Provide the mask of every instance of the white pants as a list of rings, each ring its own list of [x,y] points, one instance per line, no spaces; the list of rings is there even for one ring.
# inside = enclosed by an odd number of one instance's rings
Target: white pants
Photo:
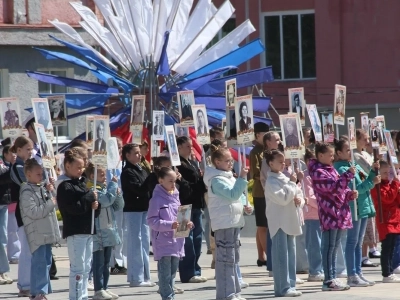
[[[9,261],[14,260],[18,260],[21,252],[21,245],[18,234],[18,227],[15,215],[15,212],[9,212],[8,215],[8,228],[7,226],[8,234],[8,238],[7,251],[8,259]]]
[[[120,245],[116,245],[113,250],[111,256],[110,262],[110,266],[112,267],[116,264],[121,267],[127,267],[127,245],[126,241],[127,235],[127,229],[124,220],[124,215],[123,211],[116,211],[115,213],[115,217],[117,225],[117,231],[120,237],[122,243]]]
[[[18,281],[17,285],[20,290],[30,290],[31,263],[31,260],[32,256],[24,229],[23,225],[22,227],[19,227],[18,231],[18,235],[20,240],[21,246],[21,252],[19,257],[18,272]]]

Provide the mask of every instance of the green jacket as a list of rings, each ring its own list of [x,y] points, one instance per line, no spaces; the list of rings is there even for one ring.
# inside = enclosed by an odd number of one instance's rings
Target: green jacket
[[[376,213],[370,192],[370,191],[374,186],[373,179],[377,176],[373,169],[367,175],[363,170],[358,164],[355,164],[357,171],[355,175],[355,181],[356,189],[359,194],[357,201],[358,214],[358,219],[374,217]],[[340,175],[347,171],[351,166],[350,162],[346,161],[338,161],[334,163],[335,170],[336,169]],[[354,200],[349,202],[351,208],[352,218],[354,221]],[[353,180],[349,184],[349,188],[353,191]],[[364,174],[365,179],[361,180],[360,173]]]

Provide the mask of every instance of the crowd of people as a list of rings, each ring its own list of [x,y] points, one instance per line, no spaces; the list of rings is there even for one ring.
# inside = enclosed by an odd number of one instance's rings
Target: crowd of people
[[[94,291],[94,299],[117,299],[119,295],[108,286],[110,275],[125,274],[130,287],[156,287],[150,275],[150,255],[157,261],[158,291],[162,300],[170,300],[185,291],[174,284],[178,271],[181,283],[206,283],[199,261],[204,235],[207,246],[207,254],[213,254],[211,268],[215,269],[216,299],[243,300],[241,289],[249,287],[240,274],[240,230],[245,226],[244,214],[255,214],[257,230],[256,239],[258,253],[257,266],[266,266],[269,277],[273,277],[275,297],[292,297],[302,295],[295,286],[304,283],[296,274],[308,274],[308,281],[321,282],[323,291],[340,291],[355,287],[371,286],[376,283],[363,276],[362,267],[377,267],[368,257],[380,257],[383,283],[399,283],[400,279],[395,274],[400,272],[400,181],[395,171],[399,166],[392,166],[383,155],[374,159],[368,133],[361,129],[356,130],[357,149],[353,151],[356,163],[352,164],[348,137],[342,136],[332,144],[315,141],[312,130],[304,128],[306,147],[304,158],[296,160],[285,158],[279,132],[270,131],[265,123],[254,123],[254,146],[250,154],[250,169],[241,166],[234,171],[234,162],[221,128],[210,129],[211,143],[205,147],[204,161],[198,162],[193,152],[191,139],[183,135],[176,138],[181,165],[172,169],[167,147],[158,157],[152,158],[152,167],[146,159],[149,149],[147,144],[125,144],[117,137],[121,160],[120,166],[111,170],[90,163],[91,152],[83,140],[74,140],[64,155],[63,165],[57,167],[57,179],[43,167],[33,117],[23,123],[30,137],[20,136],[12,144],[10,139],[2,140],[3,159],[0,165],[0,241],[4,247],[0,247],[0,284],[10,284],[14,281],[7,275],[10,263],[18,263],[18,296],[39,300],[45,299],[52,292],[50,280],[58,279],[52,248],[65,238],[70,262],[69,287],[69,300],[88,299],[88,291]],[[191,219],[180,225],[177,217],[181,205],[191,205]],[[246,199],[249,180],[253,180],[253,208]],[[177,237],[175,231],[182,228],[189,231],[188,237]],[[56,211],[57,207],[64,223],[60,234]],[[378,241],[382,242],[382,253],[377,248]],[[384,220],[375,220],[375,216],[382,216]]]

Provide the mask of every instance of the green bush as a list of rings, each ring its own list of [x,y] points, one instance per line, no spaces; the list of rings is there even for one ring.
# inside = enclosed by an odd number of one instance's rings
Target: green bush
[[[252,191],[254,182],[253,179],[251,179],[248,184],[248,200],[251,205],[254,206],[253,201]]]
[[[62,217],[60,211],[58,210],[56,210],[57,219],[58,221],[62,221]]]

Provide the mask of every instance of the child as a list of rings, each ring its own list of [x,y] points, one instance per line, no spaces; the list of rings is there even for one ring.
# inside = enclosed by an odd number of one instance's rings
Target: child
[[[43,169],[34,157],[25,161],[24,171],[27,181],[21,185],[20,194],[20,209],[26,235],[32,256],[30,285],[31,299],[38,300],[48,299],[44,296],[52,292],[49,273],[52,262],[51,245],[58,243],[61,239],[56,214],[54,209],[57,201],[50,194],[54,189],[50,183],[46,190],[41,184],[43,177]]]
[[[216,288],[216,299],[245,299],[240,296],[241,290],[237,269],[239,261],[239,238],[240,230],[244,225],[243,209],[244,193],[247,187],[247,179],[248,168],[242,168],[239,179],[235,179],[232,172],[233,160],[229,149],[225,148],[218,148],[211,144],[211,161],[215,168],[209,167],[205,170],[204,182],[208,188],[208,204],[210,215],[211,227],[214,232],[216,247],[216,262],[215,266]],[[252,213],[252,207],[245,207],[246,213]]]
[[[282,152],[278,150],[268,150],[263,153],[270,170],[267,174],[267,178],[265,186],[266,204],[266,214],[269,221],[269,228],[272,240],[272,267],[275,272],[273,272],[275,297],[293,297],[302,295],[303,294],[295,289],[296,281],[296,275],[295,236],[302,234],[299,218],[296,206],[303,207],[304,201],[301,190],[296,186],[297,177],[295,172],[291,174],[290,179],[283,174],[285,167],[285,158]]]
[[[349,190],[348,185],[353,178],[356,171],[355,167],[351,167],[340,176],[333,166],[334,156],[334,149],[330,144],[326,143],[317,142],[315,146],[315,151],[316,159],[310,159],[308,165],[309,174],[312,180],[312,185],[318,204],[318,210],[322,234],[321,247],[323,268],[324,272],[324,280],[322,288],[323,291],[337,291],[346,290],[351,287],[345,285],[339,280],[336,279],[336,258],[338,247],[340,244],[340,238],[346,229],[352,228],[351,214],[348,202],[357,198],[358,192]]]
[[[65,151],[64,166],[66,179],[59,184],[57,190],[57,200],[59,208],[63,221],[63,238],[67,240],[68,253],[70,261],[69,288],[69,300],[80,300],[88,298],[87,286],[88,282],[88,277],[91,266],[93,243],[93,238],[91,234],[92,210],[95,210],[95,218],[100,214],[100,206],[97,201],[97,191],[91,191],[86,187],[85,178],[81,177],[84,169],[84,161],[82,157],[76,149],[72,148]]]
[[[390,184],[389,180],[390,166],[386,161],[380,161],[380,170],[381,180],[380,189],[383,219],[383,223],[377,222],[378,231],[382,246],[381,258],[380,258],[382,270],[383,283],[400,283],[400,278],[393,274],[392,258],[395,247],[396,238],[400,233],[400,185],[399,179],[396,176]],[[380,215],[380,207],[378,201],[378,196],[375,188],[371,190],[372,197],[374,201],[378,216]]]
[[[374,185],[380,182],[380,175],[376,176],[374,169],[375,167],[379,167],[379,163],[375,163],[369,173],[365,173],[361,167],[357,164],[355,164],[356,171],[354,177],[356,190],[358,191],[358,196],[356,201],[357,209],[357,221],[355,215],[354,208],[355,202],[351,200],[350,205],[352,215],[353,227],[347,231],[347,239],[346,243],[345,256],[348,279],[347,280],[347,284],[351,287],[355,287],[370,286],[376,283],[368,280],[363,276],[361,267],[362,259],[362,245],[368,218],[375,216],[375,210],[370,193],[370,189],[372,189]],[[339,141],[335,140],[335,152],[338,158],[339,159],[333,165],[340,175],[348,170],[351,166],[351,152],[347,138],[341,138]],[[353,182],[349,183],[349,188],[353,188]]]
[[[93,273],[95,296],[92,298],[96,300],[107,299],[117,299],[119,296],[115,294],[108,289],[109,271],[109,265],[111,256],[112,248],[121,243],[120,238],[116,231],[115,212],[123,209],[124,202],[117,183],[118,179],[114,176],[106,188],[106,179],[106,171],[104,167],[98,166],[97,169],[96,189],[98,196],[98,201],[101,206],[99,217],[95,219],[96,233],[93,237]],[[95,167],[91,162],[86,169],[86,173],[89,177],[86,186],[91,189],[94,189],[94,177]]]
[[[180,207],[179,193],[175,186],[177,178],[176,172],[169,168],[163,167],[157,171],[159,183],[155,188],[153,192],[153,196],[150,200],[147,221],[151,230],[151,237],[154,255],[154,260],[158,262],[158,266],[159,290],[162,300],[174,299],[176,291],[174,286],[175,278],[180,259],[184,256],[184,238],[174,238],[174,231],[180,224],[176,221],[179,205]],[[186,228],[193,228],[193,222],[188,222]]]
[[[308,281],[323,281],[324,279],[322,264],[321,247],[321,239],[322,235],[319,221],[317,200],[313,190],[311,177],[308,170],[304,170],[304,181],[305,195],[308,200],[307,207],[303,209],[305,224],[305,238],[309,268],[309,272]],[[311,158],[315,158],[315,153],[307,148],[304,159],[307,165]]]

